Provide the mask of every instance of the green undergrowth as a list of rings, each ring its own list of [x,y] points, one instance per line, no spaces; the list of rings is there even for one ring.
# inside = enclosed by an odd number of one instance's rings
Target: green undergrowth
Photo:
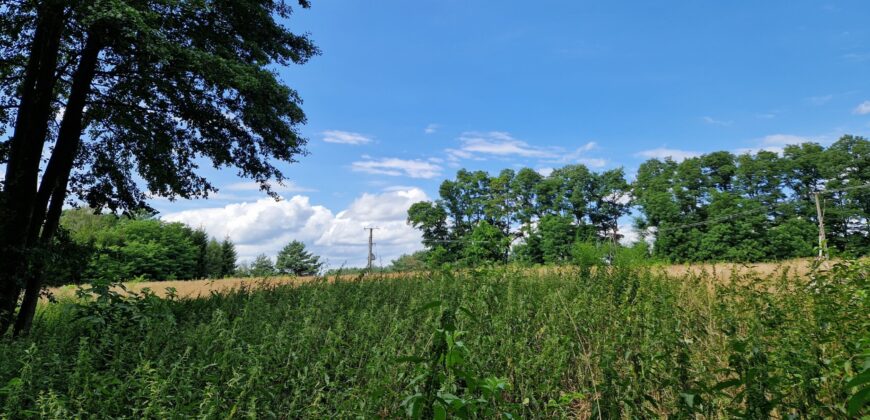
[[[805,278],[782,273],[765,279],[739,275],[724,283],[702,275],[674,278],[642,269],[624,269],[538,273],[507,268],[409,275],[404,278],[371,278],[239,291],[200,299],[158,298],[149,292],[125,298],[104,286],[94,288],[90,299],[53,303],[42,309],[29,338],[0,340],[0,409],[4,418],[177,418],[418,417],[429,418],[556,417],[787,418],[865,416],[870,362],[868,263],[845,263]]]

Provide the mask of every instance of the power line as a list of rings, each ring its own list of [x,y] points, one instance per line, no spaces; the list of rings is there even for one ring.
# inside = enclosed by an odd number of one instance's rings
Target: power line
[[[374,257],[373,249],[374,245],[373,238],[373,231],[380,228],[376,227],[367,227],[363,229],[369,231],[368,243],[367,269],[370,270],[372,269]]]

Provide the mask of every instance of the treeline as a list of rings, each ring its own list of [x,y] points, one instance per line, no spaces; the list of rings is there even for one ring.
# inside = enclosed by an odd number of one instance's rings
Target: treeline
[[[65,210],[61,218],[61,234],[55,242],[47,277],[50,285],[87,282],[92,280],[111,281],[123,281],[135,279],[152,280],[179,280],[205,278],[220,278],[236,274],[237,256],[234,244],[227,237],[221,241],[209,237],[204,230],[192,228],[181,223],[171,223],[159,220],[148,214],[132,217],[117,216],[113,214],[96,214],[89,208]]]
[[[471,265],[486,261],[515,261],[525,263],[589,262],[600,258],[603,247],[612,247],[618,242],[617,221],[624,216],[635,215],[635,226],[652,245],[649,256],[672,262],[724,260],[733,261],[760,261],[812,256],[816,250],[818,233],[814,192],[820,192],[830,252],[846,256],[866,255],[870,250],[870,141],[848,134],[827,148],[815,143],[785,146],[781,154],[769,151],[738,154],[722,151],[678,161],[670,159],[651,159],[641,164],[634,182],[628,183],[622,168],[596,173],[581,165],[568,165],[545,176],[529,168],[514,171],[507,168],[494,177],[483,171],[460,170],[454,180],[446,180],[440,185],[438,201],[414,203],[408,213],[408,223],[421,230],[428,263],[457,263]],[[640,241],[629,254],[635,257],[645,249],[646,241]],[[627,250],[607,250],[607,257]]]

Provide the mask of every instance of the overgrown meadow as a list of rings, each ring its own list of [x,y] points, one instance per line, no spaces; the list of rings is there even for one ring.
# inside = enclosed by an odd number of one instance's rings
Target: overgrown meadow
[[[804,278],[785,272],[763,278],[747,273],[722,282],[705,275],[673,278],[649,269],[617,268],[603,270],[557,269],[539,271],[504,268],[413,274],[400,278],[369,277],[352,281],[325,280],[305,285],[243,290],[202,299],[159,298],[147,293],[128,298],[96,285],[89,297],[49,304],[42,308],[29,338],[0,341],[0,409],[3,417],[84,418],[395,417],[578,417],[582,418],[675,417],[811,418],[860,416],[868,393],[870,286],[870,265],[854,261]]]

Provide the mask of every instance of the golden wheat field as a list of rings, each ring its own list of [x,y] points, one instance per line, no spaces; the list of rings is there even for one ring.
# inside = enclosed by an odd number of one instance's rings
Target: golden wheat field
[[[312,276],[276,276],[264,278],[230,278],[218,279],[130,282],[123,283],[127,291],[140,292],[144,289],[149,289],[162,297],[167,294],[167,289],[173,289],[178,297],[204,297],[214,293],[224,293],[242,288],[261,288],[271,286],[290,284],[300,284],[310,282],[319,278]],[[784,273],[806,275],[811,271],[814,259],[797,259],[782,262],[756,263],[743,264],[739,263],[714,263],[665,265],[653,267],[653,271],[661,271],[675,277],[686,275],[705,275],[706,279],[726,280],[735,275],[755,275],[765,277],[771,275],[780,275]],[[49,289],[50,295],[59,298],[73,296],[77,287],[69,285]],[[567,266],[563,267],[542,267],[529,269],[542,273],[575,270],[576,267]],[[337,278],[348,280],[364,278],[357,274],[347,274],[339,276],[329,276],[325,281],[333,281]],[[378,276],[394,277],[404,275],[401,273],[383,273]]]

